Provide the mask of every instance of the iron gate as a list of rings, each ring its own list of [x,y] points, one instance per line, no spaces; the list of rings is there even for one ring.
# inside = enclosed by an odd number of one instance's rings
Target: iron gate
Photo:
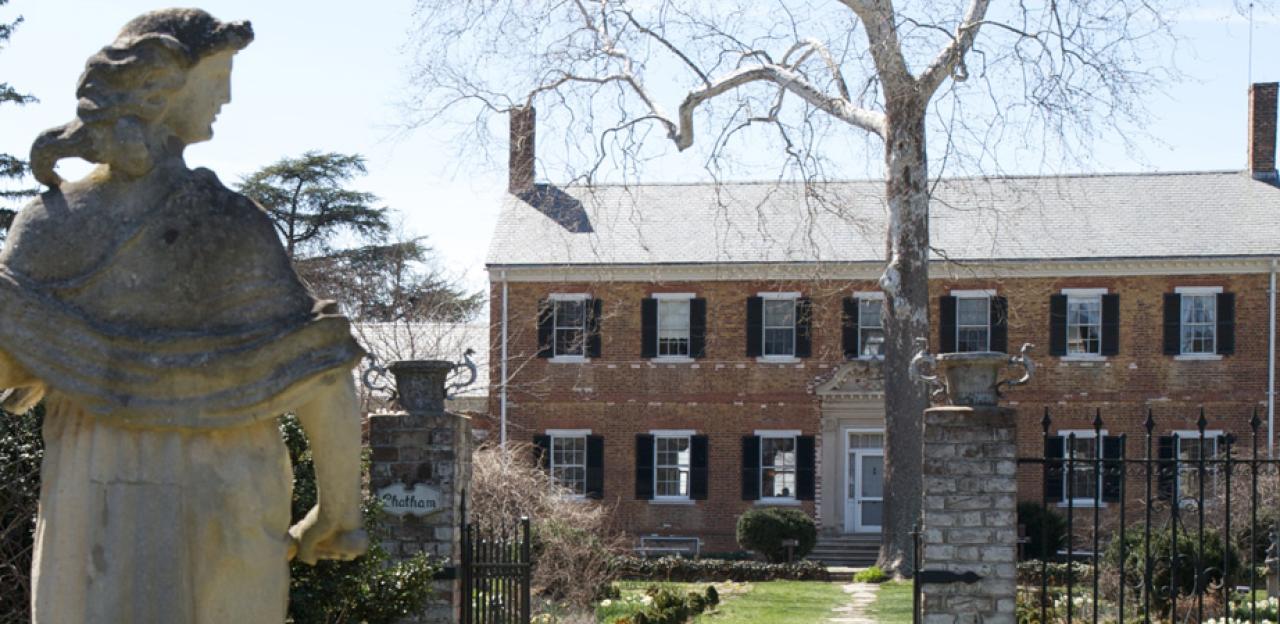
[[[460,567],[462,600],[461,611],[463,624],[529,624],[531,620],[531,576],[532,568],[530,519],[522,516],[517,523],[505,523],[495,526],[469,522],[464,494],[461,509],[462,550]]]
[[[1264,442],[1256,409],[1250,420],[1210,424],[1202,408],[1192,430],[1174,431],[1159,428],[1149,409],[1135,446],[1127,434],[1107,436],[1101,410],[1096,412],[1090,429],[1051,435],[1053,422],[1047,409],[1041,422],[1044,455],[1017,459],[1020,465],[1039,466],[1043,478],[1040,504],[1065,516],[1064,539],[1052,544],[1051,521],[1027,529],[1032,535],[1039,530],[1040,562],[1019,566],[1019,621],[1058,622],[1202,622],[1216,618],[1255,623],[1263,619],[1275,621],[1273,603],[1258,597],[1268,545],[1274,550],[1274,524],[1280,516],[1280,462],[1259,455]]]

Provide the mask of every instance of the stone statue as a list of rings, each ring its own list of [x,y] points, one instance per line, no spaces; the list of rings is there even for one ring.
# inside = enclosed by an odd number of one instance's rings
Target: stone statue
[[[317,301],[295,274],[266,214],[250,200],[229,190],[208,170],[185,167],[184,146],[212,138],[211,123],[230,96],[231,57],[253,40],[249,22],[222,23],[203,11],[173,9],[144,14],[126,25],[116,40],[89,59],[78,86],[76,119],[41,134],[32,147],[32,171],[48,190],[21,211],[0,254],[0,383],[5,409],[22,412],[44,398],[46,451],[35,549],[33,617],[37,623],[203,622],[280,623],[286,616],[289,556],[305,561],[354,558],[367,548],[360,517],[360,425],[351,369],[363,354],[333,303]],[[291,470],[275,416],[296,412],[314,451],[320,502],[301,522],[290,528]],[[100,164],[86,179],[64,182],[53,170],[58,160],[72,156]]]

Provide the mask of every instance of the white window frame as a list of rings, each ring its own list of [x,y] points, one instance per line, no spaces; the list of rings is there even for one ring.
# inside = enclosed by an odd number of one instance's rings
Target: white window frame
[[[579,464],[569,464],[557,465],[556,461],[555,448],[557,439],[582,439],[583,461],[581,465],[583,477],[582,484],[584,490],[581,494],[574,492],[568,496],[573,499],[586,499],[588,453],[589,449],[587,439],[593,432],[589,429],[549,429],[544,432],[548,437],[548,468],[552,482],[561,487],[565,487],[556,476],[556,467],[579,467]]]
[[[692,362],[692,300],[696,298],[696,293],[652,293],[651,298],[657,301],[657,312],[655,322],[655,339],[658,343],[653,345],[655,356],[652,361],[667,363]],[[661,355],[662,326],[661,321],[662,317],[661,310],[662,303],[671,301],[686,301],[690,307],[690,316],[688,325],[686,329],[686,348],[689,352],[684,355]]]
[[[862,360],[874,361],[884,360],[883,348],[881,355],[867,355],[863,353],[864,342],[863,333],[865,329],[861,321],[861,306],[863,301],[879,301],[882,305],[885,298],[884,293],[880,291],[854,292],[855,303],[858,307],[859,319],[858,332],[857,341],[858,339],[857,349],[858,347],[857,359]],[[883,308],[881,314],[881,322],[879,328],[883,335],[884,330],[883,315]]]
[[[1186,506],[1194,504],[1198,497],[1184,497],[1182,493],[1183,477],[1182,472],[1184,466],[1191,466],[1198,471],[1197,462],[1193,461],[1184,462],[1180,459],[1182,439],[1200,440],[1200,430],[1174,430],[1169,433],[1174,439],[1174,455],[1178,460],[1177,464],[1179,469],[1175,472],[1174,491],[1180,505]],[[1211,485],[1206,484],[1205,491],[1205,498],[1207,502],[1215,498],[1220,485],[1219,478],[1221,471],[1219,466],[1211,464],[1206,466],[1206,477],[1211,480]],[[1221,450],[1218,439],[1225,434],[1223,430],[1210,430],[1206,429],[1204,433],[1204,441],[1213,443],[1213,453],[1211,459],[1217,459]]]
[[[1222,286],[1194,286],[1190,287],[1176,287],[1174,292],[1182,296],[1179,308],[1179,355],[1174,359],[1183,360],[1222,360],[1221,354],[1217,353],[1218,340],[1217,323],[1217,298],[1223,291]],[[1183,310],[1188,296],[1212,297],[1213,322],[1208,324],[1212,328],[1213,346],[1209,352],[1189,352],[1183,351],[1183,332],[1185,327]]]
[[[1090,471],[1096,468],[1095,458],[1103,456],[1104,448],[1103,440],[1108,437],[1108,430],[1104,429],[1099,432],[1092,429],[1070,429],[1060,430],[1054,434],[1062,438],[1062,458],[1063,500],[1058,503],[1058,507],[1087,508],[1095,508],[1095,497],[1088,497],[1066,498],[1070,490],[1068,479],[1072,476],[1068,471],[1069,460],[1071,451],[1069,447],[1070,438],[1074,433],[1075,439],[1094,439],[1095,457],[1077,461],[1087,462]],[[1107,506],[1106,502],[1102,500],[1104,481],[1104,474],[1100,471],[1095,476],[1097,481],[1096,486],[1098,495],[1096,506],[1102,508]]]
[[[956,348],[959,353],[961,341],[960,337],[962,328],[977,328],[979,325],[962,325],[960,321],[960,314],[959,309],[961,300],[972,300],[983,299],[986,303],[985,323],[981,326],[986,329],[986,341],[983,349],[968,352],[990,351],[992,329],[990,320],[991,310],[991,302],[996,294],[993,289],[983,289],[979,290],[951,290],[948,294],[956,299],[956,316],[955,339]]]
[[[802,297],[800,292],[761,292],[756,295],[762,299],[761,314],[761,355],[758,360],[764,362],[777,362],[786,363],[800,361],[796,355],[796,344],[798,319],[798,300]],[[769,354],[765,353],[768,343],[767,337],[769,326],[767,320],[767,302],[780,300],[790,300],[793,306],[793,321],[791,327],[792,337],[790,353],[782,354]],[[772,326],[776,329],[782,329],[782,326]]]
[[[650,430],[650,434],[654,440],[653,473],[653,500],[661,502],[681,502],[691,500],[692,480],[692,439],[696,432],[692,430]],[[689,460],[688,464],[659,464],[659,439],[686,439],[688,446]],[[662,495],[658,494],[659,481],[658,470],[663,467],[675,467],[686,475],[686,493],[682,495]]]
[[[1067,353],[1059,358],[1066,361],[1100,361],[1108,359],[1101,353],[1103,336],[1102,301],[1103,296],[1109,294],[1109,290],[1105,288],[1064,288],[1059,292],[1067,297],[1066,310],[1067,317],[1064,321],[1064,330],[1066,334],[1063,339]],[[1087,299],[1096,299],[1098,304],[1098,341],[1099,349],[1098,353],[1070,353],[1070,339],[1071,332],[1070,311],[1073,300],[1080,301]]]
[[[552,307],[552,334],[551,338],[552,354],[550,361],[556,363],[579,363],[588,362],[587,351],[588,332],[589,326],[588,319],[590,312],[587,307],[591,298],[590,293],[552,293],[547,297]],[[560,328],[558,320],[558,311],[557,304],[563,302],[582,302],[583,307],[582,324],[581,329],[583,337],[581,343],[581,354],[562,354],[557,352],[558,346],[557,333]],[[564,329],[573,329],[566,326]]]
[[[758,461],[758,472],[759,502],[763,504],[799,504],[796,489],[798,485],[798,439],[802,433],[798,430],[756,430],[755,434],[760,440]],[[791,496],[764,496],[764,443],[765,439],[791,439],[793,444],[792,459],[793,464],[790,469],[793,484]]]

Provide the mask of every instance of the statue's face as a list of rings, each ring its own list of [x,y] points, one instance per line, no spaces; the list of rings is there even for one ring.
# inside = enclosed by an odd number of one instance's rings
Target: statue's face
[[[190,70],[185,84],[173,98],[160,121],[186,145],[209,140],[213,136],[212,125],[222,106],[231,100],[230,77],[234,51],[227,51],[206,57]]]

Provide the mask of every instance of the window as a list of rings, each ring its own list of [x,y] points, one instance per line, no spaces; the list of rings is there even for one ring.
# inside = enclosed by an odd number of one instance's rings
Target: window
[[[586,495],[587,435],[556,435],[552,434],[550,442],[551,460],[550,459],[551,475],[555,482],[567,488],[577,495]]]
[[[690,299],[686,298],[681,299],[663,298],[658,300],[657,305],[658,312],[657,317],[657,357],[688,357],[690,353]]]
[[[655,471],[655,499],[688,499],[690,492],[691,438],[686,435],[673,436],[655,435],[654,441],[655,457],[654,467]]]
[[[990,297],[986,294],[976,295],[953,292],[952,296],[956,296],[956,347],[958,352],[990,351]]]
[[[1102,293],[1092,294],[1075,294],[1067,293],[1067,355],[1101,355],[1102,337]]]
[[[1216,337],[1217,321],[1216,317],[1217,301],[1216,293],[1188,293],[1181,296],[1181,328],[1180,335],[1181,353],[1191,355],[1213,354],[1217,353]]]
[[[553,301],[554,327],[553,343],[554,347],[554,356],[585,356],[585,346],[587,310],[588,301],[585,296],[580,298],[566,299],[557,299]]]
[[[1061,431],[1058,435],[1062,436],[1063,444],[1062,482],[1063,504],[1076,507],[1084,506],[1091,507],[1101,500],[1102,475],[1097,470],[1096,460],[1099,455],[1099,441],[1094,430],[1080,430],[1078,431]],[[1106,437],[1105,429],[1101,436]]]
[[[765,499],[774,498],[783,498],[794,499],[796,495],[796,436],[762,435],[760,440],[761,456],[761,497]]]
[[[1219,470],[1216,463],[1207,463],[1218,458],[1218,439],[1222,436],[1222,431],[1206,431],[1202,440],[1199,431],[1174,431],[1175,451],[1178,463],[1177,478],[1177,489],[1180,502],[1185,505],[1194,505],[1200,498],[1201,471],[1200,458],[1206,460],[1204,467],[1204,494],[1206,499],[1216,495]]]
[[[796,352],[796,298],[770,298],[763,301],[763,356],[794,356]]]
[[[881,358],[884,354],[884,332],[882,320],[883,297],[860,296],[858,302],[859,358]]]

